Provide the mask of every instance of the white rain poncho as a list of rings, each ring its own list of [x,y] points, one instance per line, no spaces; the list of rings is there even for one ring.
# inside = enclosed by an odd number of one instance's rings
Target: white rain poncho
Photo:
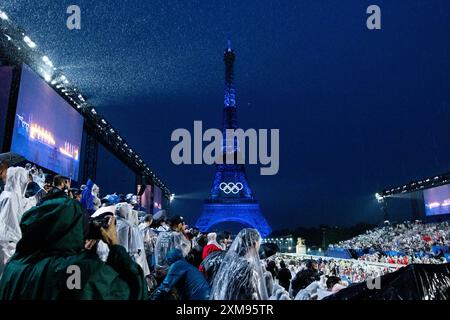
[[[104,262],[106,262],[110,251],[108,245],[104,242],[101,240],[100,239],[97,243],[97,248],[96,252],[100,259]]]
[[[208,241],[207,244],[208,245],[212,244],[221,249],[223,247],[218,243],[217,242],[217,234],[213,232],[211,234],[210,232],[207,236]]]
[[[180,249],[183,255],[183,258],[187,256],[191,249],[191,242],[187,239],[185,235],[179,232],[172,230],[164,231],[159,233],[156,241],[155,250],[155,266],[160,267],[167,266],[166,257],[169,250],[174,249]]]
[[[22,235],[20,227],[20,221],[24,212],[36,205],[36,197],[26,198],[25,194],[28,183],[28,173],[26,169],[19,167],[12,167],[7,170],[5,189],[0,195],[0,264],[0,276],[3,271],[4,266],[9,259],[15,252],[16,243],[21,239]]]
[[[93,201],[94,206],[94,210],[98,210],[101,206],[101,201],[99,197],[100,188],[99,190],[99,188],[95,183],[92,189]]]
[[[156,242],[158,237],[156,233],[151,227],[146,224],[148,223],[141,223],[139,226],[140,231],[143,237],[144,242],[144,246],[146,253],[148,256],[153,255],[155,248]]]
[[[258,252],[261,239],[259,232],[257,230],[248,228],[240,231],[223,260],[217,273],[216,273],[212,287],[211,296],[211,300],[268,300],[267,290],[262,267]]]
[[[267,294],[270,297],[272,294],[273,290],[274,282],[272,274],[268,271],[266,271],[262,274],[264,274],[265,282],[266,282]]]
[[[118,240],[120,245],[124,247],[129,254],[141,267],[144,272],[145,277],[150,274],[149,266],[146,259],[144,247],[144,243],[142,235],[137,225],[134,223],[135,219],[131,205],[127,203],[120,203],[116,205],[117,228]]]

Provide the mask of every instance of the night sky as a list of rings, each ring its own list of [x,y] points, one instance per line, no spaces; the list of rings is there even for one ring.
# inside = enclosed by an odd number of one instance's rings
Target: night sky
[[[398,1],[326,0],[238,1],[110,0],[44,1],[38,0],[14,1],[2,0],[0,5],[31,37],[83,92],[179,197],[174,201],[173,210],[194,222],[201,212],[203,199],[208,196],[215,169],[206,165],[174,166],[170,159],[170,133],[177,128],[187,128],[192,131],[194,120],[203,120],[204,128],[220,127],[222,117],[224,69],[222,59],[227,39],[231,37],[237,56],[235,67],[239,124],[243,128],[280,128],[280,172],[275,176],[259,176],[259,166],[247,166],[248,178],[266,218],[274,229],[295,226],[314,226],[322,223],[348,225],[362,221],[378,222],[382,216],[373,194],[381,189],[449,171],[450,162],[450,2],[446,0]],[[128,192],[133,186],[134,176],[102,150],[99,161],[98,182],[103,192],[119,191]],[[82,30],[72,32],[65,27],[66,9],[71,4],[78,4],[82,11]],[[380,5],[382,12],[382,31],[369,31],[366,27],[366,8],[372,4]]]

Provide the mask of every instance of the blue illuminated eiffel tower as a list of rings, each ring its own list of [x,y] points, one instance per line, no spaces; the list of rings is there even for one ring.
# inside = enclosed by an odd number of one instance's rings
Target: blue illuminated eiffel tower
[[[237,160],[240,156],[241,151],[236,140],[227,144],[225,133],[227,129],[237,129],[237,111],[235,95],[235,90],[233,81],[234,75],[233,67],[235,58],[235,53],[229,40],[228,47],[224,52],[225,74],[225,88],[223,118],[223,164],[216,164],[216,171],[209,198],[205,200],[203,211],[196,224],[200,231],[205,232],[209,231],[214,225],[224,222],[238,222],[244,225],[252,227],[258,230],[263,237],[267,236],[271,233],[271,229],[264,217],[262,216],[259,203],[254,197],[253,193],[249,185],[243,164],[238,164]],[[230,152],[235,164],[227,164],[226,159]]]

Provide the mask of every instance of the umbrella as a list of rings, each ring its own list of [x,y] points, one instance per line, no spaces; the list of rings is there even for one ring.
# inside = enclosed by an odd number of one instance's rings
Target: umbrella
[[[0,156],[0,162],[5,162],[10,166],[14,166],[26,160],[25,158],[15,153],[9,152],[5,153],[1,153]]]

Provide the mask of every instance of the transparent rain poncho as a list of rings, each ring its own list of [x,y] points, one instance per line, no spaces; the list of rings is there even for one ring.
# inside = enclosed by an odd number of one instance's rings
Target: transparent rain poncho
[[[247,228],[240,231],[223,260],[218,271],[215,276],[212,288],[211,295],[211,300],[267,300],[268,297],[266,285],[261,263],[258,252],[261,239],[259,232],[254,229]]]
[[[36,204],[36,197],[26,198],[25,195],[28,183],[28,173],[26,169],[19,167],[10,167],[7,171],[5,189],[0,195],[0,277],[6,263],[15,252],[16,244],[22,237],[22,233],[20,227],[20,222],[22,217],[25,212]]]
[[[25,168],[17,167],[12,167],[7,170],[5,189],[0,196],[0,240],[8,242],[18,242],[21,237],[20,221],[24,212],[36,205],[36,197],[26,198],[25,195],[28,183],[28,173]]]
[[[265,280],[268,296],[270,297],[272,294],[273,290],[274,282],[272,274],[268,271],[263,272]]]
[[[150,272],[148,264],[145,257],[144,241],[141,233],[138,227],[135,223],[135,217],[133,213],[132,206],[127,203],[120,203],[116,205],[117,228],[118,240],[120,245],[124,247],[131,257],[140,265],[144,272],[144,275],[148,275]]]
[[[166,258],[167,254],[170,249],[180,249],[185,258],[191,250],[192,246],[190,240],[187,239],[185,235],[179,232],[172,230],[166,231],[160,232],[156,241],[154,253],[155,257],[155,264],[160,267],[167,266]]]

